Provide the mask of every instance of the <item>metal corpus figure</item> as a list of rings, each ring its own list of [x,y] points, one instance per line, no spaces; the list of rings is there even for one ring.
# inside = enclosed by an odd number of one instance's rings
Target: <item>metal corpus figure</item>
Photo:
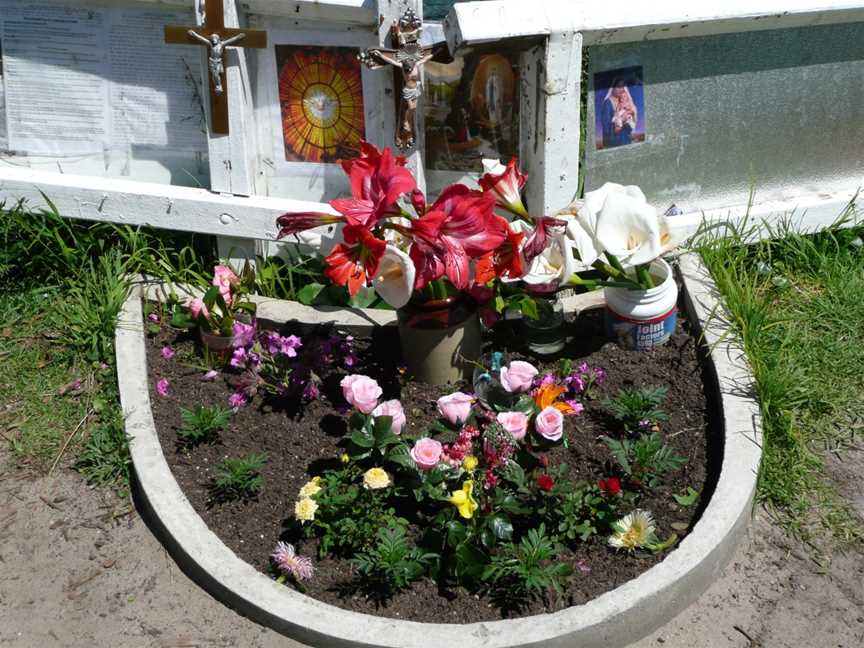
[[[239,34],[223,40],[219,33],[212,33],[209,38],[205,37],[190,29],[187,33],[208,47],[208,65],[212,80],[215,94],[221,95],[224,91],[222,80],[224,73],[224,61],[225,47],[229,46],[245,38],[245,34]]]
[[[401,71],[403,79],[398,130],[395,140],[398,147],[404,151],[414,146],[416,135],[416,116],[418,100],[422,92],[421,67],[435,56],[432,48],[423,48],[419,42],[422,29],[422,22],[412,9],[407,9],[399,20],[395,20],[391,28],[391,36],[399,49],[371,48],[361,52],[358,57],[361,62],[371,69],[379,69],[388,65],[394,66]]]

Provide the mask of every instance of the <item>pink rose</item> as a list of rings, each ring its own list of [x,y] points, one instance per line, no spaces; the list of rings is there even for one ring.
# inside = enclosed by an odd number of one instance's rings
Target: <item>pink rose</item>
[[[527,415],[521,412],[502,412],[497,415],[496,419],[501,426],[508,432],[509,432],[514,439],[519,440],[523,439],[526,435],[528,423],[528,419]]]
[[[372,417],[385,416],[392,416],[392,426],[391,431],[396,435],[400,434],[404,425],[406,424],[406,417],[401,402],[396,399],[383,402],[376,407],[372,412]]]
[[[382,393],[382,390],[376,381],[367,376],[355,374],[343,378],[340,384],[342,388],[345,399],[353,406],[361,412],[365,414],[369,414],[375,409],[378,404],[378,400]]]
[[[470,415],[473,398],[470,396],[461,392],[455,392],[437,399],[437,405],[439,413],[452,424],[457,424],[464,423]]]
[[[509,366],[500,367],[500,381],[505,390],[512,393],[521,393],[530,389],[534,378],[539,372],[534,366],[527,362],[515,360],[510,362]]]
[[[550,406],[543,409],[537,416],[535,420],[535,428],[538,433],[545,438],[551,441],[557,441],[561,439],[563,435],[563,426],[564,418],[562,412],[555,408]]]
[[[201,298],[194,298],[189,302],[188,307],[194,319],[198,319],[202,315],[206,320],[210,316],[208,308]]]
[[[429,470],[435,467],[439,463],[443,450],[442,444],[438,441],[430,438],[422,438],[417,440],[410,452],[412,458],[420,470]]]

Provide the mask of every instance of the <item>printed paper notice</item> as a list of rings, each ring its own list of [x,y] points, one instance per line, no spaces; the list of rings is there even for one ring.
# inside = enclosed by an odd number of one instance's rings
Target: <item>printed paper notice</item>
[[[63,156],[102,152],[109,139],[108,102],[108,69],[105,41],[105,12],[93,9],[29,3],[25,6],[6,7],[3,24],[4,68],[9,149],[35,154]]]

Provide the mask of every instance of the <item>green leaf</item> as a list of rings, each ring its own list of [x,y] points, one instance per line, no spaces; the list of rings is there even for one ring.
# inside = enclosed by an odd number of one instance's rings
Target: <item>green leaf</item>
[[[523,315],[528,318],[535,320],[539,319],[539,314],[536,303],[533,298],[526,296],[520,302],[519,308]]]
[[[375,446],[375,442],[374,438],[363,430],[355,430],[352,431],[351,438],[351,442],[355,445],[361,448],[371,448]]]
[[[458,546],[455,552],[457,563],[457,573],[463,576],[467,576],[471,578],[481,578],[485,568],[489,561],[487,554],[469,542],[464,542]]]
[[[386,415],[375,417],[374,421],[373,432],[376,447],[381,447],[389,444],[394,438],[397,442],[399,438],[392,434],[392,416]]]
[[[217,299],[220,295],[219,291],[217,286],[211,286],[204,294],[202,299],[209,309],[212,309]],[[224,305],[224,299],[223,302]]]
[[[367,308],[373,304],[378,298],[377,293],[371,287],[361,287],[361,288],[356,295],[348,300],[348,305],[355,308]]]
[[[400,444],[392,447],[385,456],[385,459],[390,462],[409,469],[414,467],[414,462],[406,445]]]
[[[694,505],[698,501],[700,493],[691,487],[687,487],[687,493],[683,495],[673,494],[673,497],[679,505],[687,507]]]
[[[495,536],[500,540],[509,541],[512,539],[513,531],[512,523],[508,517],[500,514],[497,514],[491,517],[488,524]]]
[[[296,300],[305,305],[312,305],[316,303],[316,300],[321,292],[326,287],[324,284],[316,283],[310,283],[305,286],[296,292]]]
[[[457,520],[452,520],[446,524],[447,534],[447,544],[451,547],[455,547],[464,543],[467,537],[467,528]]]

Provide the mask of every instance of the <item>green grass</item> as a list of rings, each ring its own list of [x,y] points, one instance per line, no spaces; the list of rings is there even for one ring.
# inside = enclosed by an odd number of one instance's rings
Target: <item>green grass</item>
[[[758,500],[774,511],[789,530],[807,542],[818,543],[828,533],[844,543],[864,540],[863,527],[824,470],[824,452],[840,452],[854,442],[854,422],[864,416],[864,250],[860,245],[862,230],[834,229],[816,235],[806,236],[778,230],[778,238],[746,246],[737,238],[714,240],[699,250],[720,290],[752,365],[763,416],[763,457],[757,492]]]

